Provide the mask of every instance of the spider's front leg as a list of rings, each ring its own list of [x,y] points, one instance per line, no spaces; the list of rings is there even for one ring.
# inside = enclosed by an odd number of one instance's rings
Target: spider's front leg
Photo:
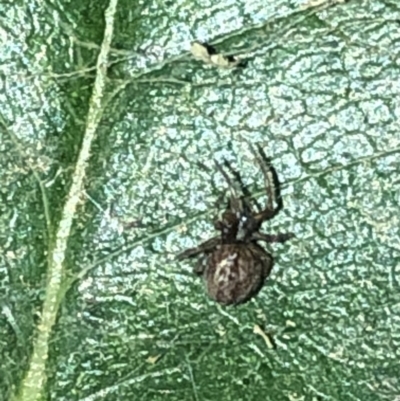
[[[248,189],[249,188],[245,185],[239,172],[236,171],[226,159],[224,159],[224,166],[230,173],[234,178],[239,190],[242,195],[238,195],[236,192],[234,183],[230,179],[220,164],[216,160],[215,163],[217,168],[223,176],[229,185],[231,192],[231,199],[242,200],[242,204],[243,202],[249,210],[251,210],[250,199],[254,203],[258,210],[262,210],[256,199],[252,199],[252,196]]]
[[[280,184],[277,173],[274,167],[272,166],[271,161],[265,154],[263,150],[260,146],[257,146],[258,150],[258,154],[252,147],[252,150],[256,157],[258,164],[259,164],[263,174],[268,198],[267,204],[265,209],[258,213],[254,216],[256,220],[260,223],[267,220],[271,219],[283,208],[283,204],[280,191]],[[276,203],[277,207],[274,207],[274,203]]]

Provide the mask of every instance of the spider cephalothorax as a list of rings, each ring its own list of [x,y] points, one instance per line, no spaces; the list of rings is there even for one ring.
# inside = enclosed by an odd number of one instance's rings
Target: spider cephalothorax
[[[243,303],[249,300],[260,291],[273,266],[273,258],[257,241],[271,242],[284,242],[293,237],[292,233],[272,235],[265,234],[259,231],[263,222],[272,219],[283,207],[277,174],[270,161],[259,146],[256,157],[263,173],[268,197],[267,206],[262,210],[254,199],[255,211],[251,202],[251,197],[243,183],[239,174],[232,169],[228,162],[224,161],[225,168],[235,177],[242,193],[238,196],[228,175],[221,165],[216,162],[217,169],[221,172],[231,188],[231,195],[229,199],[227,208],[220,218],[214,224],[216,230],[220,231],[220,235],[216,236],[194,248],[189,249],[178,255],[178,259],[191,258],[201,256],[195,270],[196,274],[203,276],[209,296],[219,303],[226,305]]]

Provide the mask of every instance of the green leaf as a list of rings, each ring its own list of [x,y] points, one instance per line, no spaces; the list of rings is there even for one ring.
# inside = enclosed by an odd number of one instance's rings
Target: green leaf
[[[398,77],[400,7],[392,1],[229,2],[135,2],[111,0],[104,2],[20,2],[0,4],[0,147],[1,201],[0,212],[0,400],[36,401],[155,400],[396,400],[399,395],[399,261],[400,239],[399,204],[400,103]],[[282,182],[284,210],[263,228],[268,233],[295,232],[296,239],[270,248],[276,263],[267,284],[254,300],[238,307],[221,307],[208,299],[200,279],[192,274],[194,262],[173,260],[177,253],[215,235],[212,224],[228,187],[212,162],[226,157],[241,173],[259,202],[266,202],[262,177],[248,145],[260,144],[270,156]],[[231,56],[246,61],[246,67],[221,68],[195,60],[189,51],[192,41],[211,43],[223,57]]]

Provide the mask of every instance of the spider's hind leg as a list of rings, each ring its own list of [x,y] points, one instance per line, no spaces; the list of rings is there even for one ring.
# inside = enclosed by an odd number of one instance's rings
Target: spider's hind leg
[[[209,255],[207,254],[203,254],[203,255],[199,257],[193,269],[193,273],[198,276],[202,276],[206,269]]]
[[[202,253],[206,253],[210,252],[219,245],[221,244],[221,237],[219,236],[215,236],[217,237],[214,237],[209,240],[202,243],[196,247],[185,250],[187,251],[182,252],[177,255],[177,260],[183,260],[183,259],[196,257]]]
[[[212,238],[209,240],[202,243],[195,248],[191,248],[177,255],[177,260],[182,260],[187,258],[191,258],[198,257],[198,259],[193,269],[193,273],[198,276],[202,276],[206,268],[209,255],[214,250],[221,244],[221,237],[217,236]]]

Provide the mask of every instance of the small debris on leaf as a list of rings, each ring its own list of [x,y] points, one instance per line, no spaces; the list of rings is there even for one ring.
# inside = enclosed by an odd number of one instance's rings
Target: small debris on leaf
[[[260,334],[258,335],[262,336],[266,344],[269,349],[273,349],[274,347],[274,345],[269,335],[264,332],[259,325],[255,325],[253,329],[253,332],[256,334]]]
[[[205,62],[209,62],[210,60],[210,54],[209,50],[206,45],[204,45],[199,42],[196,41],[191,43],[191,52],[195,59],[197,59]]]
[[[303,9],[307,9],[309,8],[321,6],[326,7],[332,6],[338,4],[343,4],[348,0],[309,0],[300,6],[302,10]]]
[[[149,356],[146,360],[149,364],[153,364],[157,363],[157,362],[161,357],[162,356],[160,353],[159,355],[151,356]]]
[[[207,64],[210,64],[222,68],[233,68],[242,64],[243,64],[241,59],[231,56],[225,56],[216,52],[216,50],[211,46],[207,44],[194,41],[191,45],[191,52],[194,58]]]

